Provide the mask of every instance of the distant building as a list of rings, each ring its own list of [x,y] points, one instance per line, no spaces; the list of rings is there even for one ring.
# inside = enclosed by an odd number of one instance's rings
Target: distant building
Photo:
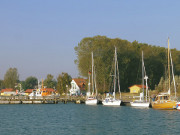
[[[143,87],[143,85],[134,85],[130,87],[129,86],[130,92],[131,93],[140,93],[140,92]],[[144,89],[146,89],[146,86],[144,84]]]
[[[86,82],[86,80],[82,78],[73,78],[71,82],[71,89],[69,90],[70,94],[71,95],[75,95],[86,94],[85,88],[86,84],[85,86]]]
[[[17,93],[17,91],[16,91],[11,88],[5,88],[7,89],[2,89],[1,91],[1,95],[4,96],[10,96],[18,94]]]
[[[25,91],[25,95],[27,95],[27,97],[30,93],[34,92],[32,91],[36,89],[28,89]]]

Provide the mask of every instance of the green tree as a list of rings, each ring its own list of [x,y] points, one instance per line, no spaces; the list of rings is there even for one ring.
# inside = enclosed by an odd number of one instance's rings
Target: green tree
[[[71,77],[68,73],[61,72],[63,73],[59,74],[59,76],[57,78],[57,90],[60,94],[65,93],[66,93],[67,87],[66,86],[70,87],[72,78]]]
[[[150,89],[154,89],[159,82],[161,77],[165,74],[167,65],[167,49],[163,47],[154,46],[143,43],[139,43],[136,41],[131,42],[117,38],[115,39],[111,39],[104,36],[97,36],[93,37],[89,37],[83,38],[80,42],[74,49],[77,56],[75,63],[77,64],[80,75],[84,77],[88,78],[88,71],[91,70],[91,52],[94,51],[94,64],[96,69],[96,73],[97,87],[99,92],[109,91],[111,81],[111,77],[110,77],[112,69],[112,65],[114,56],[114,46],[118,47],[117,48],[118,61],[118,65],[120,73],[120,79],[121,91],[128,91],[128,87],[134,84],[141,84],[142,80],[141,65],[141,56],[142,50],[144,53],[144,62],[146,69],[146,73],[148,77],[148,85]],[[172,49],[172,54],[175,71],[175,75],[180,75],[180,52],[175,49]]]
[[[0,80],[0,89],[1,89],[5,88],[3,80]]]
[[[31,77],[26,78],[25,83],[25,85],[24,90],[29,89],[34,89],[38,84],[38,79],[35,77],[29,76]]]
[[[20,81],[21,87],[22,90],[26,90],[25,81]]]
[[[53,76],[54,75],[48,74],[45,80],[44,81],[44,86],[46,86],[48,88],[52,88],[56,87],[56,81]]]
[[[18,72],[17,68],[9,68],[4,76],[4,84],[6,88],[13,88],[14,89],[17,82],[18,82],[19,78]]]

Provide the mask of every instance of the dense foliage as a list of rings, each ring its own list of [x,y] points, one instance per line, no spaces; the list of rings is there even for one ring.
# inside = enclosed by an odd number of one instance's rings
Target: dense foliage
[[[38,79],[35,77],[31,76],[27,78],[26,78],[23,89],[25,90],[28,89],[33,89],[37,88],[38,84]],[[22,84],[23,86],[23,81]]]
[[[46,86],[48,88],[55,88],[57,83],[56,80],[55,80],[53,75],[50,74],[49,73],[44,81],[44,86]]]
[[[64,72],[60,74],[59,75],[57,78],[57,91],[62,94],[62,93],[66,93],[68,89],[70,86],[72,78],[71,77],[68,73],[64,73]]]
[[[169,87],[168,84],[168,80],[167,76],[163,76],[163,78],[162,76],[159,83],[156,87],[156,91],[157,90],[159,91],[157,92],[168,91]],[[179,93],[180,93],[180,76],[175,75],[177,76],[174,77],[175,81],[175,86],[173,80],[170,85],[171,92],[174,93],[175,92],[175,88],[176,88],[176,92]]]
[[[15,86],[19,79],[18,71],[17,68],[9,68],[4,76],[4,84],[6,88],[15,88]]]
[[[75,47],[75,51],[77,55],[77,59],[75,61],[78,67],[80,75],[84,77],[88,77],[88,71],[91,70],[91,52],[94,51],[94,61],[96,70],[96,74],[97,86],[99,92],[109,91],[110,85],[111,84],[110,79],[111,72],[114,55],[114,47],[117,46],[117,51],[120,75],[120,79],[121,91],[129,91],[128,87],[135,84],[141,84],[142,77],[141,76],[141,56],[142,50],[144,53],[144,61],[148,78],[149,76],[148,82],[150,89],[154,89],[159,82],[161,77],[165,74],[167,66],[167,49],[162,47],[154,46],[143,43],[138,43],[137,41],[131,42],[117,38],[115,39],[111,39],[104,36],[97,36],[93,37],[89,37],[82,39],[80,43]],[[175,49],[171,49],[174,66],[176,75],[180,75],[180,52]]]

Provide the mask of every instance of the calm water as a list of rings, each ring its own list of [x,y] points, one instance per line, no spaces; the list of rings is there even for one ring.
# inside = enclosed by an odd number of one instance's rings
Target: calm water
[[[89,106],[82,104],[77,104],[69,103],[67,104],[58,104],[22,105],[24,104],[16,105],[0,105],[0,135],[56,135],[120,135],[140,134],[167,135],[180,134],[180,111],[167,111],[148,109],[139,109],[125,106],[115,107],[105,107],[101,105],[95,106]]]

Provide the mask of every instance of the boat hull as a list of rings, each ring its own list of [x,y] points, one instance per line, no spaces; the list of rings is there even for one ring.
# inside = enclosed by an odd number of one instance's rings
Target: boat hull
[[[102,103],[104,106],[120,106],[121,102],[121,100],[117,100],[109,101],[104,100]]]
[[[97,105],[98,101],[97,99],[89,99],[91,100],[87,99],[85,102],[86,105]]]
[[[134,107],[147,107],[148,108],[150,104],[149,102],[138,102],[140,103],[136,102],[130,102],[131,106]]]
[[[160,101],[156,102],[158,101],[152,102],[152,108],[155,109],[176,109],[176,105],[177,103],[178,102],[169,100],[167,101],[162,101],[158,102]]]
[[[180,110],[180,103],[179,101],[176,105],[176,109],[179,110]]]

